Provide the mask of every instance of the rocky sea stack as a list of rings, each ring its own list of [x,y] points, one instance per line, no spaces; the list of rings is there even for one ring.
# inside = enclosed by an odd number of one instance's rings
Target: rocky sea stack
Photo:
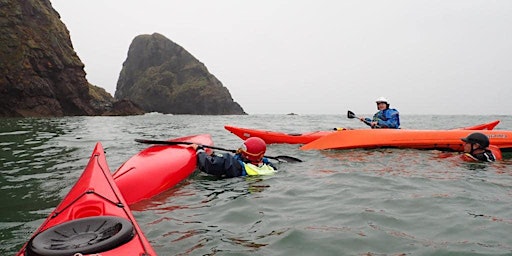
[[[205,65],[198,60],[182,47],[158,33],[150,35],[140,35],[134,38],[129,48],[128,55],[119,77],[115,94],[115,100],[129,100],[135,103],[147,112],[158,112],[168,114],[191,114],[214,115],[235,115],[246,114],[239,104],[233,100],[228,90],[214,75],[210,74]]]
[[[0,0],[0,117],[40,117],[61,116],[117,114],[140,114],[144,112],[132,104],[116,104],[128,109],[115,109],[114,98],[103,89],[89,84],[85,77],[84,65],[79,58],[73,48],[67,28],[60,19],[60,15],[55,11],[49,0]]]

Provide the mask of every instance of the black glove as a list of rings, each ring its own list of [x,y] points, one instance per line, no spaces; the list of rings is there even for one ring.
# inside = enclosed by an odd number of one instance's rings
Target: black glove
[[[205,152],[205,150],[203,146],[202,145],[198,145],[196,149],[196,155],[202,152]]]

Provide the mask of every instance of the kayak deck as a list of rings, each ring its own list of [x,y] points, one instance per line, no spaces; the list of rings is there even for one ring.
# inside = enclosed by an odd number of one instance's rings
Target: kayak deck
[[[115,183],[111,175],[106,159],[102,145],[98,142],[84,171],[78,180],[61,202],[53,211],[22,248],[17,255],[72,255],[80,253],[82,255],[100,255],[104,256],[115,255],[157,255],[141,230]]]
[[[268,144],[278,143],[297,144],[305,144],[317,139],[323,136],[330,134],[335,131],[315,131],[303,133],[288,133],[273,131],[245,128],[226,125],[224,128],[234,134],[240,138],[244,140],[250,137],[259,137],[264,140]]]

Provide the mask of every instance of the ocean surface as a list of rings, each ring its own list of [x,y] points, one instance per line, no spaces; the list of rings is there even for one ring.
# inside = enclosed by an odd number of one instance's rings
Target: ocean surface
[[[505,153],[503,161],[494,163],[466,163],[456,157],[446,158],[440,157],[441,152],[432,150],[395,149],[300,151],[298,145],[273,144],[268,146],[267,155],[288,155],[303,159],[303,163],[279,163],[279,173],[273,176],[217,179],[197,172],[175,187],[151,199],[134,205],[133,213],[155,250],[162,255],[512,255],[512,156]],[[102,143],[112,172],[133,155],[148,146],[134,142],[135,138],[166,139],[201,133],[211,134],[217,147],[237,149],[242,140],[224,129],[223,125],[230,125],[295,133],[319,130],[329,130],[335,127],[368,128],[356,119],[347,119],[345,115],[266,115],[230,116],[177,116],[151,113],[141,116],[2,119],[0,125],[0,255],[14,255],[71,188],[82,172],[97,141]],[[401,115],[402,128],[419,129],[448,129],[501,120],[496,129],[511,130],[512,116],[453,116]]]

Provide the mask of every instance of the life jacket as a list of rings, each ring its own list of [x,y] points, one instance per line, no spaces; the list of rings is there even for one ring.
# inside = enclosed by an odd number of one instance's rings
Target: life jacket
[[[493,162],[496,160],[502,160],[502,155],[501,151],[498,147],[494,145],[490,145],[484,152],[480,153],[477,155],[472,155],[468,153],[461,154],[461,158],[465,161],[474,162],[480,161],[489,162]]]
[[[400,126],[400,123],[399,114],[398,110],[391,108],[386,108],[388,109],[381,110],[374,114],[372,121],[377,122],[379,126],[382,126],[379,128],[397,128],[397,130]],[[394,121],[390,121],[390,119],[394,119]]]
[[[489,147],[488,147],[494,155],[496,160],[502,160],[502,153],[499,147],[494,145],[489,145]]]
[[[271,175],[275,173],[277,171],[269,165],[265,164],[261,164],[260,166],[257,166],[253,164],[249,163],[243,163],[243,167],[246,175],[250,176],[261,175]]]

